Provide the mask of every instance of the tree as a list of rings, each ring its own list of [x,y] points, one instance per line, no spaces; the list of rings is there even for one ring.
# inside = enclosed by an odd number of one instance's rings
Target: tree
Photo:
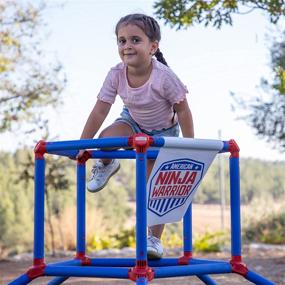
[[[0,1],[0,132],[9,131],[18,126],[22,126],[23,122],[35,124],[41,121],[44,107],[57,105],[60,100],[59,96],[63,89],[65,84],[65,79],[62,70],[62,66],[55,60],[50,60],[43,52],[40,46],[41,36],[43,25],[42,12],[46,6],[42,3],[36,6],[23,1],[11,0]]]
[[[159,19],[164,19],[166,24],[169,24],[173,27],[180,29],[183,27],[188,27],[194,25],[195,23],[207,25],[211,24],[215,27],[220,28],[224,24],[228,24],[232,25],[232,14],[246,14],[258,9],[263,11],[269,16],[271,23],[277,23],[281,16],[285,14],[285,5],[283,0],[263,0],[259,1],[253,0],[159,0],[161,1],[156,1],[154,5],[155,13]]]
[[[185,28],[192,26],[197,23],[207,26],[211,24],[214,27],[221,28],[223,24],[228,24],[233,25],[232,14],[247,14],[257,9],[262,11],[269,16],[270,22],[277,24],[281,17],[285,15],[285,4],[284,0],[263,0],[259,1],[253,0],[195,0],[161,0],[155,2],[154,6],[156,15],[161,19],[164,19],[166,23],[178,29]],[[261,85],[263,89],[270,97],[266,100],[262,98],[255,98],[249,102],[237,97],[233,92],[232,94],[235,100],[234,108],[239,108],[247,112],[242,118],[246,120],[251,127],[255,130],[256,134],[270,142],[273,142],[275,146],[281,150],[285,150],[285,48],[285,32],[279,40],[274,40],[271,50],[271,63],[273,76],[272,80],[262,79]]]
[[[256,135],[263,138],[272,143],[277,148],[281,150],[285,150],[285,73],[285,32],[279,40],[275,39],[271,49],[271,60],[272,80],[262,79],[261,86],[267,95],[267,98],[255,98],[251,101],[247,101],[241,98],[238,98],[236,94],[232,93],[232,95],[235,100],[235,104],[234,108],[239,108],[241,111],[246,110],[246,114],[242,116],[255,131]]]

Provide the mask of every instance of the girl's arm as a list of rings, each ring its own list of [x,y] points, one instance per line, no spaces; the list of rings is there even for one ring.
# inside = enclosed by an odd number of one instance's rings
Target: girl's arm
[[[98,100],[97,101],[86,122],[80,138],[80,139],[84,139],[93,138],[101,126],[108,114],[110,110],[111,106],[111,104]],[[80,150],[77,155],[76,158],[77,159],[81,158],[85,150]]]
[[[93,138],[103,123],[109,112],[111,107],[111,104],[98,100],[97,101],[86,122],[80,138],[80,139],[84,139]]]
[[[174,109],[176,112],[178,117],[178,121],[183,135],[183,137],[194,138],[194,128],[192,114],[191,112],[186,98],[181,102],[176,104],[174,104]]]

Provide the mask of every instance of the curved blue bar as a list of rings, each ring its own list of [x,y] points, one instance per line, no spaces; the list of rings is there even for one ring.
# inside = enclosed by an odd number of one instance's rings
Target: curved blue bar
[[[260,275],[259,275],[252,271],[248,271],[248,272],[245,277],[247,280],[253,283],[260,285],[276,285],[276,284]]]
[[[31,281],[27,275],[28,274],[24,274],[18,277],[18,278],[14,280],[7,284],[10,285],[18,285],[27,284]]]
[[[175,277],[184,276],[202,275],[209,274],[217,274],[228,273],[232,273],[232,269],[230,264],[226,264],[205,264],[195,265],[177,266],[158,268],[155,269],[155,278]]]
[[[68,279],[70,277],[57,277],[55,278],[46,284],[49,285],[57,285],[62,283]]]
[[[47,265],[45,269],[44,270],[45,275],[48,276],[78,277],[97,277],[116,278],[120,278],[124,279],[128,278],[128,274],[129,268],[104,267],[98,267],[84,266],[80,267],[68,266],[53,266]]]

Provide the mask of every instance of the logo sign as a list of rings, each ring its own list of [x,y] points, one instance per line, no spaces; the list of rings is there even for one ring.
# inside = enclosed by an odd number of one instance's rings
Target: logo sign
[[[186,202],[190,195],[194,193],[203,176],[204,168],[204,164],[205,163],[190,159],[176,159],[178,160],[173,160],[162,163],[156,172],[152,177],[149,186],[148,209],[160,217],[181,206]]]
[[[218,150],[184,149],[183,148],[179,149],[170,147],[163,147],[160,150],[147,183],[147,222],[148,226],[176,222],[182,219],[193,199],[194,195],[198,188],[209,167],[217,154]]]

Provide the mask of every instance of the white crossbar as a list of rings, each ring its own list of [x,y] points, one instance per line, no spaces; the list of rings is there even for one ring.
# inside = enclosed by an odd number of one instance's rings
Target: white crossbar
[[[224,146],[223,141],[219,140],[201,139],[186,138],[168,137],[164,137],[165,142],[163,147],[176,148],[190,149],[211,150],[215,150],[219,151],[222,150],[223,146]]]

